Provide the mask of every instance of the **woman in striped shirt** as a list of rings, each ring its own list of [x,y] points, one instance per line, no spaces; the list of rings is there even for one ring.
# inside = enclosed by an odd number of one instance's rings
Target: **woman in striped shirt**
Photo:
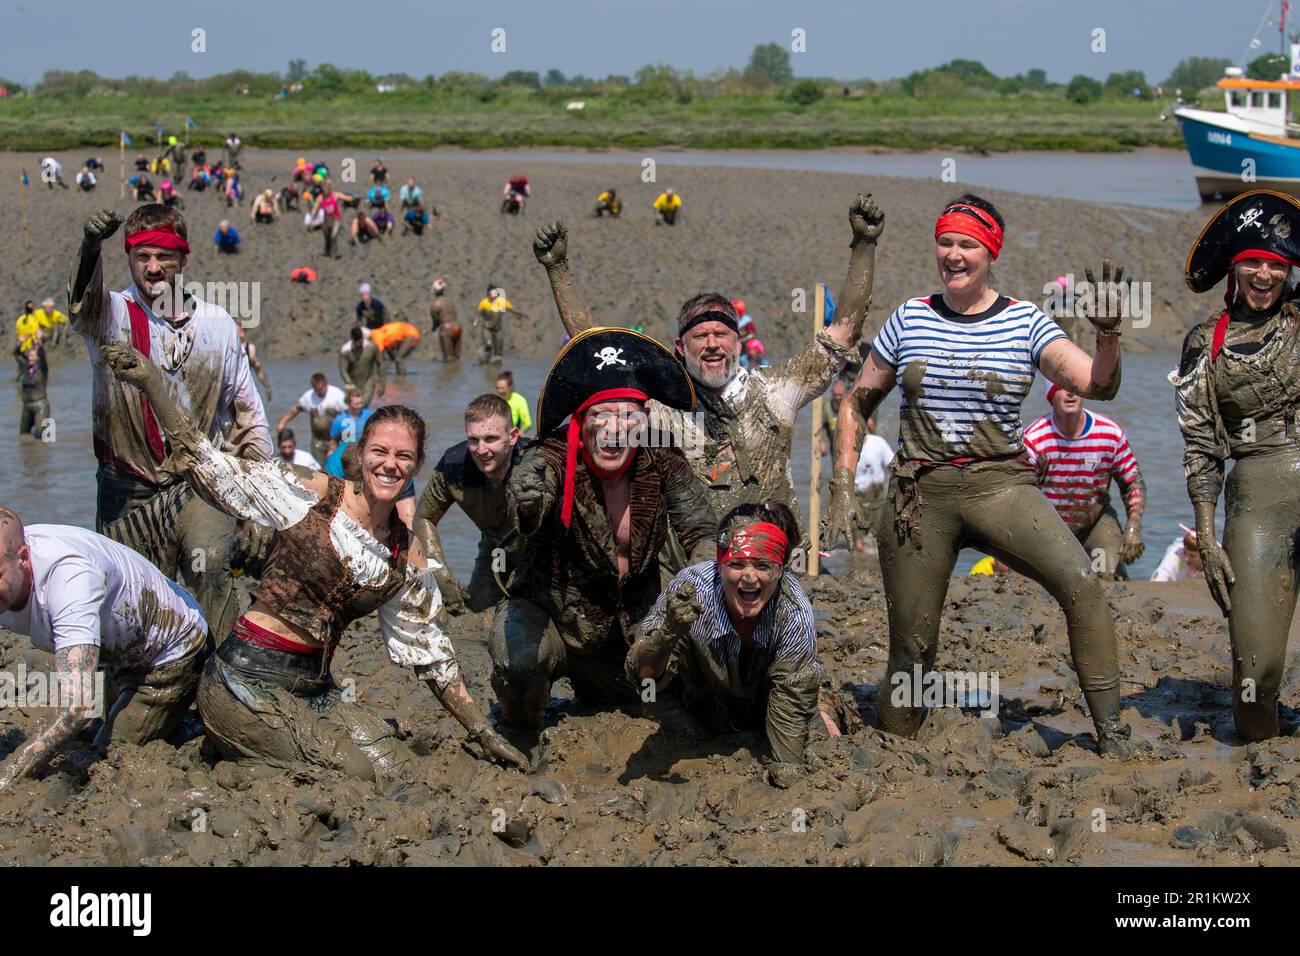
[[[1117,642],[1102,588],[1086,553],[1038,487],[1024,452],[1021,408],[1037,369],[1053,382],[1087,398],[1110,400],[1120,383],[1119,310],[1116,295],[1092,296],[1082,309],[1097,330],[1095,357],[1074,345],[1059,326],[1031,303],[1009,299],[991,287],[991,266],[1002,248],[1004,219],[990,203],[968,193],[947,205],[935,225],[935,255],[943,293],[906,301],[889,317],[874,343],[836,426],[836,461],[827,526],[828,542],[851,530],[857,516],[851,491],[864,423],[897,383],[902,387],[899,446],[885,514],[877,531],[890,621],[889,675],[912,675],[914,665],[933,669],[937,655],[939,627],[950,575],[962,547],[975,546],[1046,587],[1066,614],[1072,659],[1095,726],[1101,755],[1125,757],[1131,750],[1129,727],[1121,722]],[[924,716],[924,707],[896,705],[884,692],[877,699],[882,729],[914,737]],[[1101,289],[1115,290],[1123,275],[1104,263]]]

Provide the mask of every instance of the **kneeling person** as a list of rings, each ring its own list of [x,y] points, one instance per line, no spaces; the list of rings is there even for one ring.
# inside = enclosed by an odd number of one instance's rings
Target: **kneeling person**
[[[787,506],[775,501],[764,504],[743,504],[731,510],[720,524],[716,559],[687,566],[674,577],[638,629],[638,636],[626,658],[626,676],[638,686],[653,678],[657,694],[681,699],[687,711],[713,733],[754,730],[765,740],[765,763],[801,766],[810,727],[823,724],[818,705],[821,670],[816,658],[816,630],[812,607],[796,576],[786,565],[792,543],[799,540],[798,524]]]
[[[111,740],[142,744],[170,735],[193,703],[207,648],[208,628],[197,600],[135,551],[94,532],[70,526],[38,523],[24,527],[16,513],[0,506],[0,625],[31,638],[34,647],[54,653],[60,713],[13,753],[0,770],[0,790],[22,776],[36,776],[93,719],[98,704],[104,704],[104,723],[94,742],[103,747]],[[103,701],[94,701],[91,689],[100,662],[108,669],[108,692]]]
[[[588,706],[640,707],[638,688],[624,674],[624,661],[636,623],[649,612],[660,590],[660,557],[670,526],[687,554],[702,560],[716,532],[716,520],[705,491],[679,449],[647,446],[633,431],[646,422],[645,403],[652,398],[671,408],[691,410],[695,394],[683,366],[659,342],[631,330],[595,327],[575,335],[557,357],[538,400],[539,439],[515,466],[506,487],[511,516],[527,542],[505,606],[497,616],[489,646],[494,666],[493,685],[507,722],[517,727],[540,728],[553,679],[569,675],[577,697]],[[569,417],[567,429],[557,427]]]

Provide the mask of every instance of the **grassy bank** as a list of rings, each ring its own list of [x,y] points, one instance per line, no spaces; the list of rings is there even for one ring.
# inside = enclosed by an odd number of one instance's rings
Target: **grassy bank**
[[[1149,101],[1103,100],[1082,106],[1058,96],[1028,94],[926,98],[890,95],[831,95],[803,107],[779,95],[730,95],[656,98],[602,94],[583,96],[585,110],[566,110],[571,94],[546,90],[513,90],[489,96],[415,87],[388,93],[306,94],[284,98],[228,93],[193,96],[39,95],[0,100],[0,149],[43,150],[116,147],[119,129],[128,132],[137,149],[148,149],[156,140],[154,124],[161,121],[167,133],[181,133],[187,116],[196,123],[188,139],[215,147],[233,129],[252,146],[275,148],[371,147],[376,148],[455,146],[485,148],[521,146],[751,148],[883,147],[900,149],[1117,151],[1142,146],[1182,147],[1176,123],[1158,120],[1159,105]]]

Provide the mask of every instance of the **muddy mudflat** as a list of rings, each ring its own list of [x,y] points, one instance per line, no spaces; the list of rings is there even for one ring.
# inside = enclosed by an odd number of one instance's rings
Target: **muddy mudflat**
[[[572,706],[562,681],[539,747],[544,765],[530,776],[507,771],[472,757],[454,720],[439,709],[424,685],[389,663],[374,626],[354,625],[335,660],[335,679],[393,720],[422,759],[412,777],[378,786],[320,770],[217,761],[198,737],[180,745],[121,746],[99,761],[78,741],[41,780],[20,782],[0,799],[0,864],[261,865],[578,864],[659,865],[916,865],[1292,864],[1300,836],[1300,742],[1290,737],[1242,746],[1232,734],[1227,629],[1200,581],[1108,585],[1120,643],[1125,717],[1150,751],[1126,762],[1099,759],[1067,652],[1063,615],[1043,590],[1022,578],[954,579],[944,611],[939,669],[998,672],[1000,693],[996,718],[954,708],[932,711],[916,741],[890,737],[874,729],[875,701],[886,660],[885,605],[874,566],[808,581],[819,619],[819,650],[829,684],[852,698],[863,721],[838,740],[815,738],[807,778],[784,790],[770,786],[746,736],[694,739],[664,733],[649,718],[617,712],[587,713]],[[450,619],[449,628],[475,696],[488,701],[487,613]],[[38,725],[39,711],[0,710],[0,753],[7,753]],[[8,632],[0,632],[0,669],[48,668],[48,662]],[[1298,689],[1289,665],[1281,698],[1294,704]]]

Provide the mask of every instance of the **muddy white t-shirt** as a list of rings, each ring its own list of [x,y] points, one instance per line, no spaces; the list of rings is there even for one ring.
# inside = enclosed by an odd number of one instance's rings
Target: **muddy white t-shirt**
[[[318,395],[314,388],[307,390],[299,399],[297,404],[314,418],[325,418],[331,421],[337,414],[346,411],[346,399],[343,391],[336,386],[328,385],[323,396]]]
[[[873,351],[894,370],[901,390],[899,452],[903,460],[950,461],[957,459],[994,459],[1014,457],[1023,450],[1021,406],[1031,387],[1043,350],[1052,342],[1067,335],[1056,322],[1031,303],[1000,296],[989,309],[974,315],[958,314],[945,305],[940,295],[907,300],[888,318],[873,344]]]
[[[146,669],[174,662],[205,641],[208,627],[196,599],[139,554],[127,547],[88,530],[66,525],[32,524],[23,529],[31,555],[34,588],[24,609],[0,613],[0,625],[30,637],[34,646],[48,652],[76,645],[99,645],[103,662],[115,669]]]

